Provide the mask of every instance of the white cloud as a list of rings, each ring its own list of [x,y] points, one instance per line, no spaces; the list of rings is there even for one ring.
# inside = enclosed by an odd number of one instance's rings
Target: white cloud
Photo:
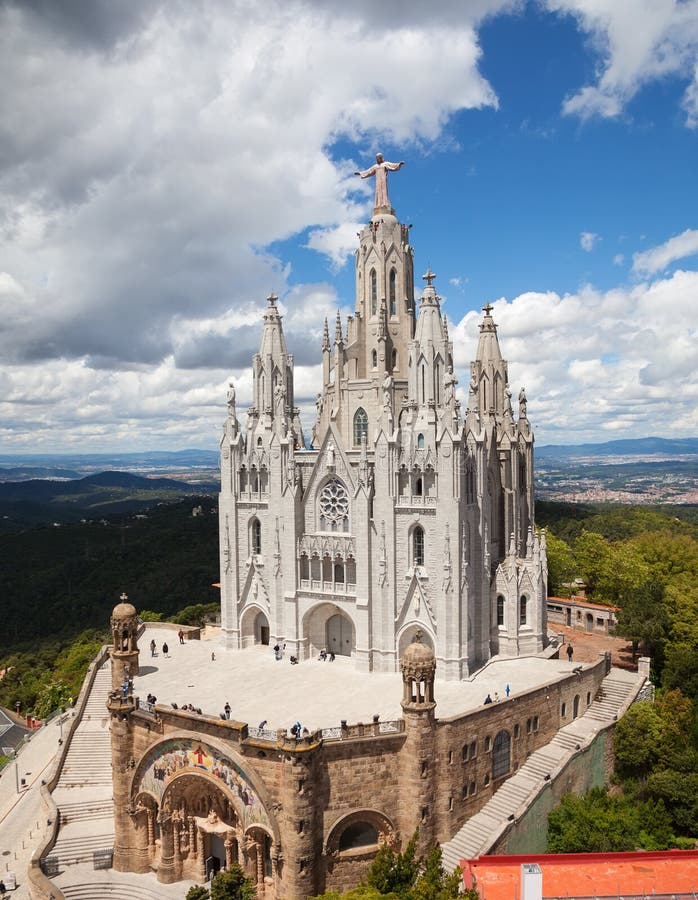
[[[622,266],[625,260],[624,254],[619,253],[613,256],[613,264],[617,266]]]
[[[548,9],[574,16],[583,30],[587,33],[600,59],[598,78],[594,84],[587,85],[566,99],[563,108],[564,113],[577,115],[584,119],[596,116],[608,118],[618,116],[641,87],[651,81],[669,76],[679,77],[689,83],[682,103],[687,113],[686,123],[693,128],[698,122],[698,2],[694,0],[581,0],[542,0]]]
[[[688,229],[680,234],[673,237],[661,244],[644,251],[633,254],[633,272],[640,275],[645,274],[651,275],[663,270],[676,261],[698,253],[698,229]]]
[[[355,251],[357,244],[357,233],[363,225],[358,222],[347,222],[339,225],[312,231],[309,236],[307,246],[312,249],[324,254],[331,260],[335,268],[341,268],[345,263],[348,257]]]
[[[509,378],[515,395],[522,384],[526,386],[529,416],[535,428],[537,443],[572,443],[598,439],[599,433],[620,428],[631,438],[660,433],[666,422],[671,422],[673,435],[698,434],[698,335],[695,328],[695,297],[698,290],[698,271],[682,271],[654,282],[601,292],[589,286],[573,294],[525,293],[509,301],[503,298],[493,302],[502,353],[509,362]],[[467,384],[467,369],[477,344],[480,315],[471,311],[452,329],[460,386]]]
[[[600,239],[599,234],[585,231],[580,233],[580,247],[586,252],[591,252]]]
[[[218,316],[274,289],[282,295],[289,272],[263,248],[313,227],[308,244],[339,263],[347,250],[350,228],[363,211],[366,195],[353,175],[355,161],[332,158],[332,146],[341,138],[403,144],[436,140],[452,112],[497,104],[495,92],[477,70],[481,53],[475,28],[478,17],[510,5],[502,0],[482,0],[475,13],[459,13],[456,3],[437,24],[426,14],[379,18],[372,8],[336,13],[299,2],[279,4],[270,1],[251,6],[212,2],[192,6],[146,5],[142,13],[119,24],[105,5],[74,4],[74,14],[8,3],[0,6],[0,78],[7,89],[0,93],[0,195],[3,268],[22,289],[25,298],[14,315],[18,325],[0,333],[0,353],[12,361],[85,357],[97,366],[156,364],[174,351],[172,319]],[[414,78],[415,59],[419,59],[419,79]]]

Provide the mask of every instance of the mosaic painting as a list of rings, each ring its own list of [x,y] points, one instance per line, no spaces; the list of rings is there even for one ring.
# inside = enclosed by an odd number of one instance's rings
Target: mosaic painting
[[[238,800],[236,806],[244,827],[254,824],[270,825],[265,809],[244,771],[236,763],[225,756],[218,750],[203,742],[186,739],[170,739],[158,746],[149,761],[140,781],[139,790],[150,792],[161,802],[165,789],[173,778],[186,773],[195,774],[203,771],[220,780]]]

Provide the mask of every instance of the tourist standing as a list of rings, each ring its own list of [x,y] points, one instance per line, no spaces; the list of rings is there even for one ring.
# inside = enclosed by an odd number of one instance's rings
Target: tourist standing
[[[163,655],[164,657],[168,657],[169,649],[167,644],[166,642],[162,644],[162,649]]]
[[[568,657],[568,660],[571,662],[573,658],[574,649],[572,644],[568,643],[566,652]]]

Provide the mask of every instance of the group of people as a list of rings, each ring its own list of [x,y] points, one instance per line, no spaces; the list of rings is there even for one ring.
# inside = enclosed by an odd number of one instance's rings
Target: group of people
[[[320,649],[319,659],[322,661],[326,661],[328,660],[332,662],[335,661],[335,655],[334,651],[330,650],[329,652],[324,648]]]
[[[152,705],[156,705],[157,699],[155,695],[151,693],[148,693],[147,698],[146,698],[148,703]]]
[[[496,690],[494,693],[494,697],[488,692],[483,704],[486,705],[499,702],[501,698],[499,694]],[[506,698],[510,697],[511,689],[510,684],[506,682],[505,691]]]
[[[151,657],[155,657],[157,654],[157,647],[156,643],[154,639],[152,639],[149,646],[150,646]],[[164,657],[169,657],[169,649],[168,645],[165,641],[162,645],[162,653]],[[180,643],[184,643],[183,636],[184,632],[180,631],[181,638],[180,639]]]
[[[301,723],[298,721],[291,727],[290,732],[292,736],[296,739],[309,736],[310,732],[306,727],[301,728]]]

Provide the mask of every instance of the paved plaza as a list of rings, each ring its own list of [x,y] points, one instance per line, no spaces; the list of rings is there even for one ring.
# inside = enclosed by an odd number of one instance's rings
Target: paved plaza
[[[315,659],[291,665],[288,656],[277,662],[271,647],[256,646],[239,651],[225,651],[219,637],[179,643],[175,632],[148,627],[140,640],[140,675],[134,679],[134,693],[144,701],[148,694],[155,694],[158,704],[191,704],[207,715],[220,715],[227,701],[231,707],[231,718],[255,727],[266,719],[268,729],[288,728],[297,721],[311,730],[338,726],[343,719],[349,724],[369,722],[376,713],[383,721],[401,717],[402,679],[400,674],[357,673],[352,659],[338,656],[334,662]],[[481,707],[488,692],[493,698],[496,691],[504,701],[507,682],[512,696],[561,679],[579,662],[532,657],[526,658],[496,659],[465,682],[436,681],[436,717],[446,718]],[[150,657],[149,643],[156,640],[157,656]],[[170,653],[166,658],[161,649],[165,641]]]

